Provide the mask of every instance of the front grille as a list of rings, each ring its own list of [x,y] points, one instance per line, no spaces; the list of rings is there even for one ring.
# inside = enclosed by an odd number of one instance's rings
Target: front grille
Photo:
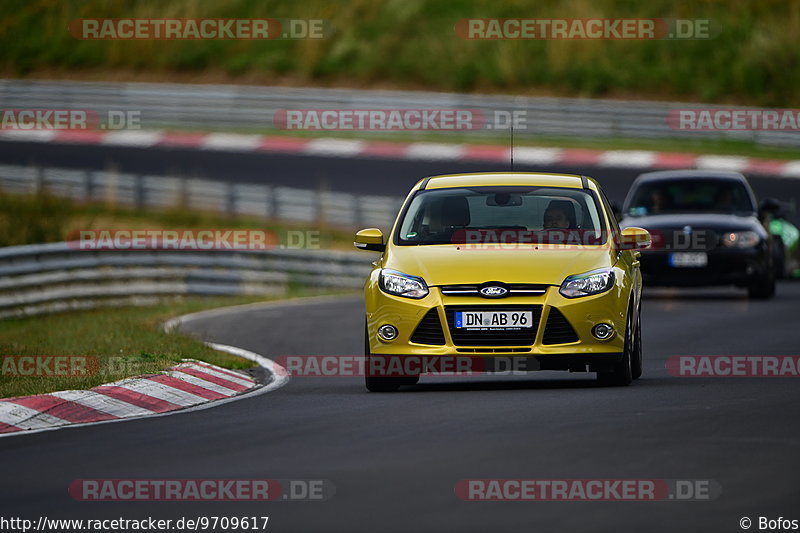
[[[445,312],[450,333],[456,346],[529,346],[534,343],[542,310],[541,306],[520,305],[512,306],[507,305],[499,306],[471,305],[473,306],[445,306]],[[455,327],[455,314],[460,311],[532,311],[532,327],[502,330],[471,331]]]
[[[551,307],[549,312],[542,343],[546,345],[571,343],[579,340],[577,335],[569,322],[557,308]]]
[[[683,251],[687,252],[710,251],[718,247],[720,238],[716,231],[707,229],[697,228],[692,228],[688,234],[682,228],[678,229],[653,229],[651,236],[653,240],[653,244],[652,249],[656,251]]]
[[[445,345],[445,339],[438,313],[436,308],[432,308],[426,314],[419,323],[410,339],[411,342],[420,344],[435,345]]]
[[[520,296],[536,296],[545,294],[548,286],[539,284],[516,284],[490,283],[476,284],[447,285],[441,286],[442,294],[448,296],[475,296],[484,297],[478,292],[482,287],[489,286],[500,286],[506,288],[509,292],[503,297]]]

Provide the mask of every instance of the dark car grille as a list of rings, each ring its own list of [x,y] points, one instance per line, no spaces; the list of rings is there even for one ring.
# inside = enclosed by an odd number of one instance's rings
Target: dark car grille
[[[450,333],[456,346],[528,346],[534,343],[542,310],[542,306],[527,306],[523,305],[511,306],[489,306],[473,305],[471,306],[445,306],[445,311]],[[511,329],[503,330],[472,331],[455,328],[455,314],[459,311],[532,311],[532,328]]]
[[[425,315],[417,326],[413,334],[410,339],[411,342],[420,344],[435,345],[445,345],[445,339],[438,313],[436,308],[431,308]]]
[[[493,283],[476,284],[448,285],[441,286],[442,294],[448,296],[465,296],[472,297],[476,296],[485,297],[478,292],[482,287],[489,286],[500,286],[506,288],[509,292],[502,297],[523,296],[536,296],[545,294],[548,286],[539,284],[515,284]]]
[[[551,307],[549,312],[542,343],[546,345],[569,343],[579,341],[578,336],[570,324],[560,311],[556,307]]]

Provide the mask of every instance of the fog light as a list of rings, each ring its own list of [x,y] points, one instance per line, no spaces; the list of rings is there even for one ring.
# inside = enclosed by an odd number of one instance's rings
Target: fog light
[[[606,340],[610,338],[614,333],[614,328],[609,324],[605,323],[601,323],[594,326],[592,330],[593,336],[600,340]]]
[[[388,341],[392,341],[397,337],[398,333],[397,328],[392,325],[387,324],[382,326],[378,329],[378,334],[381,339]]]

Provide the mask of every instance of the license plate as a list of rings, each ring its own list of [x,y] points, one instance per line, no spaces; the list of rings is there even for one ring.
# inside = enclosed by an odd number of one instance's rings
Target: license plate
[[[708,266],[708,256],[706,252],[680,252],[678,253],[672,253],[669,258],[669,263],[672,267],[685,268],[695,268]]]
[[[532,311],[488,311],[481,312],[467,311],[460,311],[455,313],[455,327],[467,329],[508,329],[533,328],[533,315]]]

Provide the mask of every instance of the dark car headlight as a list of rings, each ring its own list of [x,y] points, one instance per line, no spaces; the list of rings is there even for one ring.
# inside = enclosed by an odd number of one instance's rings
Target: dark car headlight
[[[722,235],[721,241],[724,246],[734,248],[751,248],[757,246],[761,239],[757,233],[752,231],[740,231],[738,232],[729,232]]]
[[[429,294],[429,290],[423,278],[406,274],[395,270],[387,269],[382,269],[380,273],[379,285],[382,290],[387,293],[399,296],[417,299],[423,298]]]

